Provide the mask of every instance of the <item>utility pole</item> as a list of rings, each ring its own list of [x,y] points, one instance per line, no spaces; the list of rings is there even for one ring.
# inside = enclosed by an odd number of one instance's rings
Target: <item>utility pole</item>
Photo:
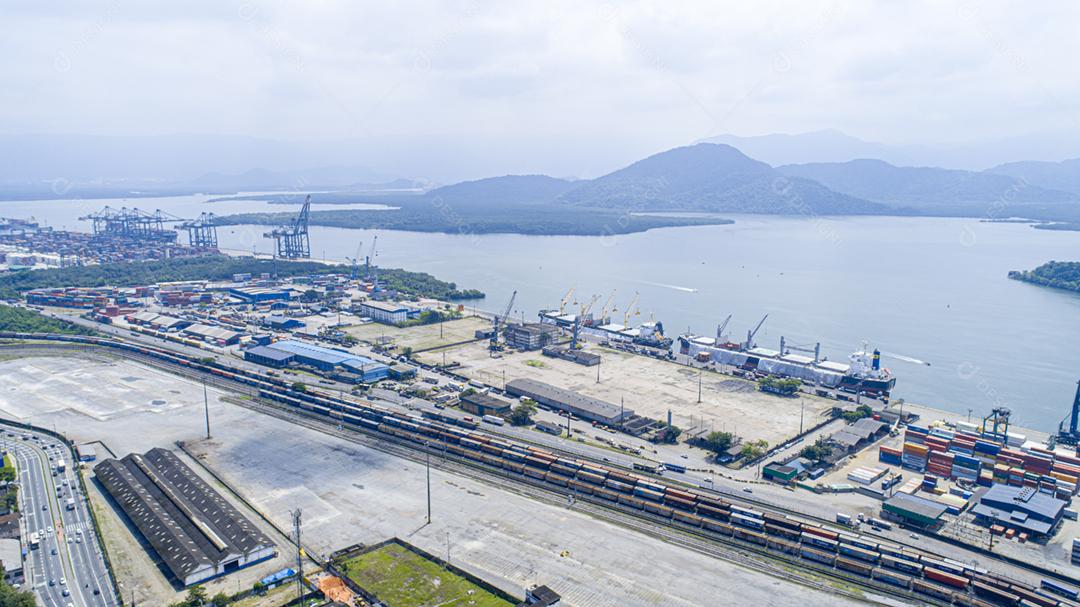
[[[800,428],[799,435],[803,434],[804,416],[804,399],[800,397]]]
[[[600,383],[600,362],[598,359],[597,368],[597,374],[596,383]]]
[[[503,369],[502,372],[502,388],[505,393],[506,390],[506,376],[505,369]]]
[[[303,551],[301,547],[301,523],[302,511],[298,507],[296,510],[290,512],[293,522],[296,547],[297,581],[298,603],[302,605],[304,592],[302,567],[303,561]]]
[[[699,367],[698,395],[697,402],[699,405],[702,401],[702,377],[703,371]]]
[[[208,441],[211,437],[210,428],[210,421],[208,407],[208,395],[206,381],[205,377],[203,378],[204,404],[204,409],[206,429],[206,437]]]
[[[427,497],[427,524],[431,524],[431,487],[430,480],[431,482],[430,467],[430,454],[429,443],[425,441],[426,467]]]

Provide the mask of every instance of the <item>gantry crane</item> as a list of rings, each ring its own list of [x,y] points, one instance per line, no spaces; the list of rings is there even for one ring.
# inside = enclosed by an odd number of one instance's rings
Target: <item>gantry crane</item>
[[[216,216],[211,212],[202,212],[196,220],[186,221],[178,226],[176,230],[186,230],[188,234],[189,246],[200,248],[216,249],[218,245],[216,226]]]
[[[273,238],[275,242],[275,257],[287,259],[295,259],[310,258],[310,244],[308,231],[311,195],[309,194],[296,218],[289,224],[275,228],[270,232],[264,233],[264,238]]]

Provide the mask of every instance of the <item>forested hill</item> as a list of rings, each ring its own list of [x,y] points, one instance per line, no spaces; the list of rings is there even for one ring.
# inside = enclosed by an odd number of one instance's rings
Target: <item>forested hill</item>
[[[1018,280],[1044,286],[1066,290],[1080,293],[1080,262],[1066,262],[1050,261],[1032,270],[1022,271],[1010,271],[1008,275],[1010,279]]]

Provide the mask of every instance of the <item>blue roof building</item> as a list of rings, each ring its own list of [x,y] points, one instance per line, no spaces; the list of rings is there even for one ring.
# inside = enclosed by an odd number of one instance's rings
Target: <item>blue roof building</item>
[[[1015,487],[996,483],[980,499],[978,504],[971,509],[977,520],[984,524],[997,524],[1034,535],[1050,535],[1063,518],[1066,502],[1041,492],[1031,487]]]
[[[262,364],[267,364],[248,356],[254,351],[256,357],[271,358],[267,351],[272,351],[280,359],[287,358],[287,362],[276,365],[277,366],[291,362],[307,365],[323,371],[331,372],[339,368],[360,376],[364,382],[376,381],[387,377],[389,373],[389,365],[345,351],[328,348],[291,340],[283,340],[272,344],[251,349],[245,352],[245,359]]]

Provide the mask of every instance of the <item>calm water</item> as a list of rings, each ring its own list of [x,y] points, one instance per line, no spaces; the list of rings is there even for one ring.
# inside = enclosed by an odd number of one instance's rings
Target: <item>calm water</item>
[[[532,319],[540,307],[555,307],[569,287],[575,286],[577,300],[600,293],[599,308],[614,288],[620,313],[638,291],[640,315],[630,317],[635,324],[654,316],[673,335],[688,329],[710,336],[727,314],[735,314],[728,331],[739,338],[767,312],[770,316],[757,338],[758,345],[777,348],[781,334],[791,343],[821,342],[828,357],[841,360],[865,341],[885,352],[929,362],[929,366],[887,357],[886,363],[899,377],[895,396],[966,414],[969,407],[979,416],[995,406],[1011,407],[1017,424],[1050,430],[1067,414],[1080,372],[1080,296],[1005,279],[1008,270],[1030,268],[1049,260],[1080,260],[1080,233],[1037,231],[1019,224],[985,224],[965,219],[860,217],[824,219],[736,216],[734,225],[664,229],[616,237],[546,237],[507,235],[456,235],[379,231],[379,265],[419,270],[489,293],[479,306],[492,310],[504,307],[513,289],[518,291],[514,314]],[[353,256],[361,240],[368,251],[374,232],[313,227],[311,237],[313,255],[338,260]],[[134,203],[178,214],[209,208],[219,213],[265,210],[264,202],[230,203],[243,209],[201,204],[196,196]],[[232,226],[218,232],[222,247],[269,253],[271,243],[261,238],[262,226]],[[2,202],[3,215],[49,217],[51,225],[76,225],[68,203],[21,203],[15,214]],[[90,211],[118,201],[89,201]]]

